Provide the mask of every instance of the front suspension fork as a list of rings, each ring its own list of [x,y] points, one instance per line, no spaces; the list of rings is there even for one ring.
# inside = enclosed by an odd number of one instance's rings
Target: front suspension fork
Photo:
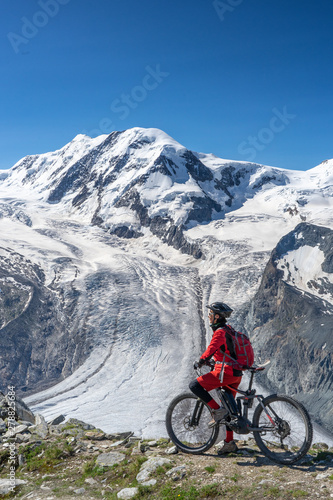
[[[203,411],[204,403],[198,399],[195,405],[193,413],[191,416],[189,424],[192,427],[198,426],[202,412]]]

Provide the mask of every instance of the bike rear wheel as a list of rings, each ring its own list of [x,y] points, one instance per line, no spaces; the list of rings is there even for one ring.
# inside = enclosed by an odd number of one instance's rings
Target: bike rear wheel
[[[253,426],[263,428],[263,431],[255,431],[253,432],[256,443],[262,452],[270,459],[280,464],[290,465],[296,462],[306,455],[311,445],[313,432],[310,418],[307,411],[303,405],[295,400],[291,397],[284,395],[273,395],[264,399],[256,408],[253,418]]]
[[[199,454],[205,452],[213,446],[217,439],[219,432],[219,426],[215,426],[211,428],[207,427],[209,422],[212,418],[211,410],[209,406],[191,393],[185,393],[178,396],[172,400],[167,410],[166,417],[166,426],[169,437],[178,448],[186,453]]]

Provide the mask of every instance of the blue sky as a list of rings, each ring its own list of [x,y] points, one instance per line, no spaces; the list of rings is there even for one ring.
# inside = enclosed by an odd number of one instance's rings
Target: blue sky
[[[284,168],[306,170],[333,156],[333,2],[325,0],[142,0],[15,0],[3,3],[0,22],[1,90],[0,168],[8,168],[25,155],[47,152],[60,148],[80,132],[93,136],[136,126],[160,128],[190,149],[236,160],[248,160]]]

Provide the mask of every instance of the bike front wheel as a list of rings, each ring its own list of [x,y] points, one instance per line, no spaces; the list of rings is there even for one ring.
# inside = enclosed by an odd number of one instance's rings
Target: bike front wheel
[[[212,418],[211,410],[208,405],[199,399],[193,393],[185,393],[178,396],[172,400],[167,410],[166,419],[166,426],[169,437],[180,450],[186,453],[199,454],[205,452],[213,446],[217,439],[219,432],[219,426],[208,427],[208,424]]]
[[[253,427],[261,428],[261,431],[254,431],[254,437],[257,444],[261,451],[270,459],[280,464],[289,465],[295,463],[305,456],[311,446],[313,433],[311,421],[307,411],[303,405],[291,397],[284,395],[271,395],[264,399],[257,407],[253,416]]]

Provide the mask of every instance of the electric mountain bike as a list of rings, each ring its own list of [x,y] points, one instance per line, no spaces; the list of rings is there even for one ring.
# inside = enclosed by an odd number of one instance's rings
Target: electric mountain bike
[[[212,420],[212,409],[204,402],[192,393],[183,393],[173,399],[168,407],[166,417],[166,427],[170,438],[177,448],[185,453],[200,454],[210,449],[215,443],[218,437],[220,425],[226,425],[238,434],[246,434],[253,433],[256,444],[264,455],[277,463],[287,465],[293,464],[305,456],[311,446],[313,431],[311,421],[308,413],[304,406],[293,398],[287,395],[275,394],[265,397],[256,393],[256,389],[252,389],[254,376],[258,372],[265,370],[265,366],[254,366],[248,369],[250,376],[247,390],[236,389],[240,395],[234,399],[229,392],[221,388],[216,390],[221,404],[226,410],[225,416],[214,427],[209,427],[208,423]],[[253,406],[255,401],[256,405],[251,422],[249,418],[249,411]],[[210,361],[211,371],[216,363]],[[197,372],[201,376],[201,371],[198,367]]]

